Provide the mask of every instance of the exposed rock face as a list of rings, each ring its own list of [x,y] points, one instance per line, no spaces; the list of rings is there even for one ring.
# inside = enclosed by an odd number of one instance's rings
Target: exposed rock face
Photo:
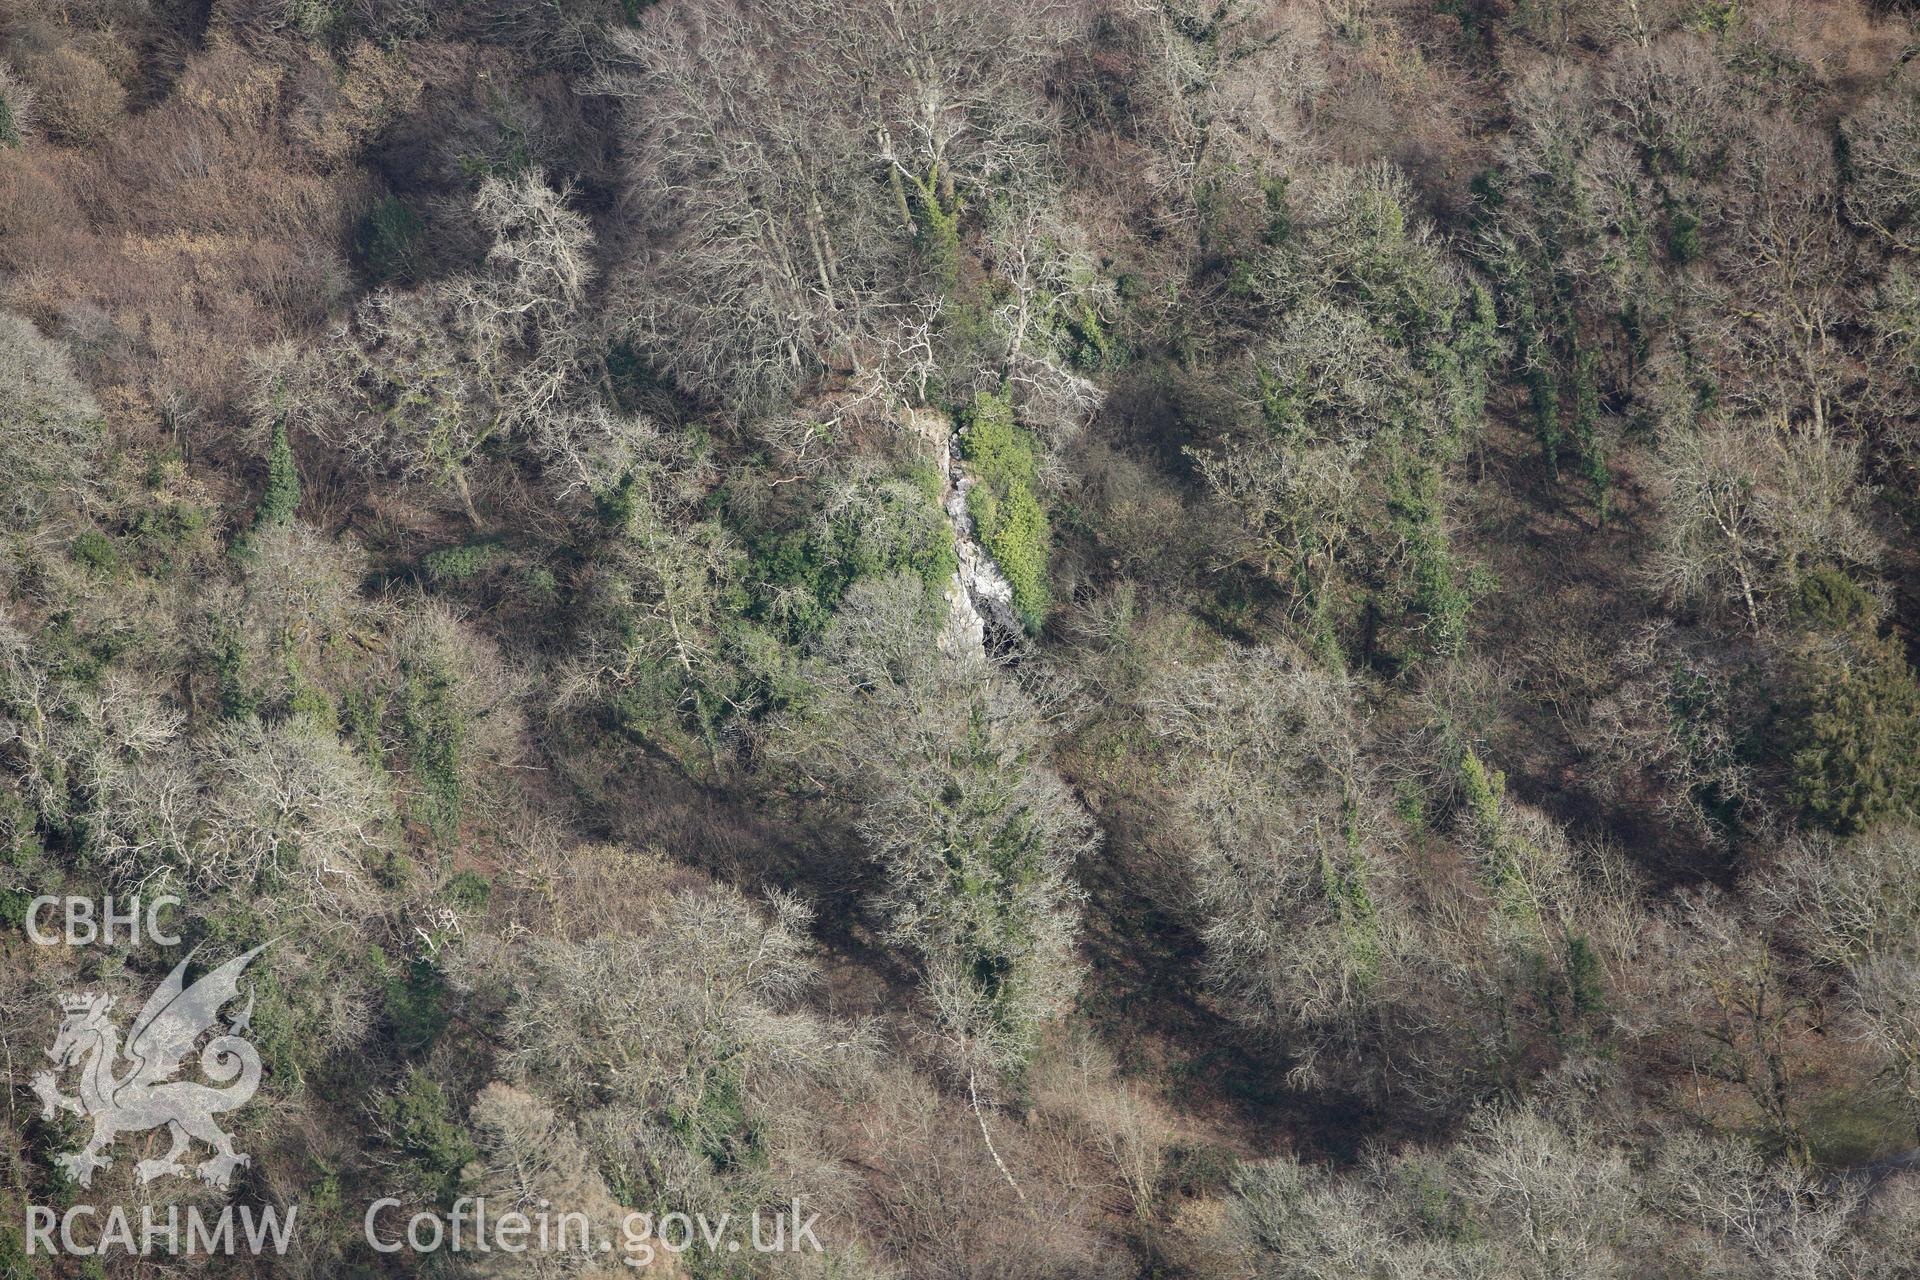
[[[950,417],[935,410],[909,410],[907,423],[927,442],[943,475],[942,503],[953,530],[959,567],[947,590],[950,613],[945,641],[964,652],[981,653],[1016,642],[1025,633],[1012,605],[1013,587],[975,536],[975,528],[967,506],[967,493],[975,482],[967,473]]]
[[[950,438],[947,447],[947,488],[944,504],[954,529],[959,563],[957,576],[984,631],[1001,642],[1019,638],[1025,633],[1013,606],[1013,587],[976,537],[966,495],[975,482],[965,471],[956,440]]]

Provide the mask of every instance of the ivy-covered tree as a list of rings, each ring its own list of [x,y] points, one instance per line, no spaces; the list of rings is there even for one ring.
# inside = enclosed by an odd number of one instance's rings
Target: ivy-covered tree
[[[1859,627],[1841,635],[1807,640],[1790,659],[1787,700],[1781,723],[1789,796],[1816,820],[1840,832],[1858,831],[1887,814],[1911,813],[1920,807],[1920,687],[1896,639]]]

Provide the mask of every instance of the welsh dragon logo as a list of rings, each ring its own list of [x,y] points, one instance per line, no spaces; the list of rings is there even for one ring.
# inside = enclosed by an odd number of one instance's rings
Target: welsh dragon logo
[[[239,978],[249,963],[265,949],[265,943],[205,974],[188,989],[183,980],[191,953],[176,966],[135,1019],[127,1039],[123,1066],[119,1032],[108,1016],[114,997],[70,993],[59,998],[64,1017],[49,1056],[59,1071],[80,1067],[78,1098],[58,1093],[56,1071],[43,1071],[32,1080],[47,1120],[64,1110],[95,1122],[92,1136],[82,1151],[58,1157],[57,1163],[82,1186],[89,1186],[94,1170],[112,1164],[104,1153],[119,1135],[168,1128],[172,1145],[164,1157],[139,1161],[135,1170],[142,1185],[160,1176],[187,1172],[180,1159],[195,1139],[213,1148],[215,1154],[194,1170],[203,1182],[226,1189],[233,1170],[250,1164],[250,1156],[234,1151],[232,1138],[214,1122],[214,1115],[243,1106],[255,1093],[262,1073],[258,1053],[240,1035],[248,1029],[254,998],[224,1028],[216,1025],[221,1008],[237,997]],[[200,1071],[223,1088],[171,1079],[203,1033],[217,1031],[200,1052]]]

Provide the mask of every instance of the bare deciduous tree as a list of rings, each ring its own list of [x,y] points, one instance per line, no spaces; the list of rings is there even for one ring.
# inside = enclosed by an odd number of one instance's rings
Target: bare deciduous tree
[[[1239,652],[1216,663],[1166,672],[1144,698],[1147,723],[1174,750],[1169,779],[1177,796],[1175,834],[1192,868],[1194,899],[1214,983],[1229,997],[1237,1014],[1259,1027],[1303,1032],[1295,1051],[1306,1062],[1315,1036],[1339,1037],[1399,962],[1404,939],[1392,860],[1382,856],[1383,828],[1370,770],[1360,755],[1349,686],[1316,670],[1300,656],[1267,649]]]
[[[1022,690],[995,672],[984,655],[935,644],[940,620],[922,581],[906,576],[857,584],[847,595],[822,645],[820,705],[784,726],[771,748],[826,791],[854,802],[856,827],[887,874],[879,902],[891,940],[920,956],[925,988],[962,1070],[992,1075],[1018,1066],[1031,1055],[1041,1027],[1070,1007],[1080,971],[1074,948],[1079,893],[1069,876],[1073,863],[1096,848],[1097,833],[1078,801],[1043,761],[1044,725]]]
[[[1847,216],[1896,247],[1910,251],[1920,246],[1920,78],[1910,64],[1904,64],[1892,83],[1880,90],[1843,125],[1852,176],[1844,196]]]
[[[103,420],[90,392],[76,374],[65,346],[41,336],[29,320],[9,313],[0,313],[0,451],[13,460],[16,469],[0,502],[0,515],[11,529],[29,529],[51,505],[86,510],[85,487],[94,469],[95,454],[104,440]]]
[[[1832,431],[1720,422],[1670,428],[1662,444],[1663,484],[1658,539],[1647,569],[1654,586],[1670,601],[1714,609],[1736,606],[1756,631],[1763,625],[1763,607],[1807,570],[1824,564],[1869,565],[1879,558],[1879,544],[1864,515],[1866,494],[1859,481],[1859,451]]]
[[[485,271],[407,292],[388,288],[370,295],[318,353],[296,357],[285,351],[269,354],[259,365],[252,407],[257,421],[282,423],[339,445],[371,471],[452,487],[475,524],[481,523],[467,475],[489,442],[508,440],[536,446],[543,461],[565,461],[574,443],[563,434],[570,424],[594,422],[579,403],[589,390],[587,287],[592,280],[591,235],[585,218],[567,207],[568,190],[551,188],[535,170],[516,180],[488,178],[476,196],[475,212],[492,238]]]
[[[685,387],[711,395],[743,417],[779,411],[796,388],[832,370],[872,376],[903,391],[926,380],[914,344],[899,344],[900,321],[921,315],[927,290],[952,287],[961,205],[981,204],[1033,179],[1048,143],[1046,112],[1032,88],[1037,65],[1060,39],[1053,6],[962,5],[940,0],[865,0],[842,13],[810,0],[750,6],[712,0],[653,11],[615,39],[598,87],[631,103],[636,124],[629,162],[629,199],[654,239],[618,281],[615,322]]]

